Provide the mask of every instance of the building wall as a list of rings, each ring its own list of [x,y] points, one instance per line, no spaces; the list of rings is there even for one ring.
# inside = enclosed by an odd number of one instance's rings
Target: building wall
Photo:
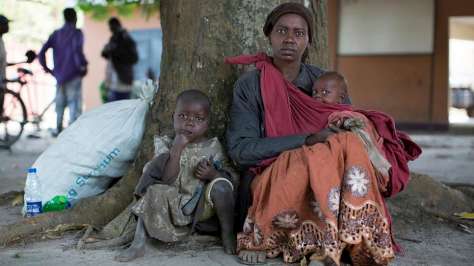
[[[474,16],[474,0],[435,0],[434,35],[434,46],[433,53],[419,54],[373,55],[343,56],[333,51],[336,49],[338,40],[329,45],[336,45],[330,48],[332,66],[346,76],[349,82],[350,93],[355,105],[364,108],[381,110],[393,116],[397,122],[407,123],[439,125],[446,128],[449,123],[448,117],[449,69],[448,62],[449,16]],[[337,3],[329,3],[328,11],[330,36],[338,33],[337,20],[333,17],[339,17],[339,8]]]
[[[87,110],[102,104],[99,96],[99,86],[105,77],[105,73],[106,61],[101,56],[101,50],[110,38],[111,34],[108,28],[107,20],[102,21],[97,21],[86,15],[84,19],[84,23],[83,30],[85,38],[84,50],[87,60],[89,61],[88,72],[87,76],[83,79],[83,92],[84,102],[86,110]],[[128,30],[141,29],[148,29],[161,28],[159,16],[155,15],[147,19],[137,11],[133,16],[125,18],[120,17],[123,26]]]
[[[360,108],[380,110],[392,115],[397,122],[418,123],[425,123],[431,120],[431,112],[430,105],[432,81],[432,66],[433,60],[431,52],[415,53],[406,53],[398,52],[394,54],[366,53],[341,55],[334,46],[329,52],[337,57],[330,59],[336,69],[347,78],[349,85],[349,92],[354,105]],[[330,31],[335,31],[329,34],[338,36],[341,27],[337,24],[340,19],[333,19],[341,14],[339,1],[330,1],[328,9],[329,15],[329,25]],[[330,44],[341,48],[337,36],[335,43]],[[376,27],[370,24],[367,28]]]
[[[381,110],[393,116],[398,122],[413,122],[420,123],[425,122],[430,119],[430,111],[429,107],[431,80],[431,67],[432,59],[430,55],[407,55],[403,56],[399,55],[393,56],[382,55],[378,56],[347,56],[339,57],[338,64],[338,70],[347,78],[349,85],[349,93],[355,106],[366,109],[370,109]]]
[[[339,38],[338,53],[344,55],[395,54],[432,53],[433,49],[433,32],[434,10],[435,0],[361,0],[354,1],[350,0],[340,1]]]

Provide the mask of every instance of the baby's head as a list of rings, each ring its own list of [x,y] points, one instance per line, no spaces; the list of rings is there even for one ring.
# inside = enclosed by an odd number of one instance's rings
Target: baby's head
[[[207,95],[199,90],[192,89],[190,90],[186,90],[180,93],[177,97],[175,110],[173,116],[173,123],[175,134],[182,134],[189,138],[189,142],[198,142],[205,139],[209,124],[210,105],[210,101]]]
[[[326,72],[319,77],[319,79],[314,82],[312,96],[316,99],[322,102],[330,104],[342,104],[347,96],[347,84],[345,79],[342,75],[337,72]]]

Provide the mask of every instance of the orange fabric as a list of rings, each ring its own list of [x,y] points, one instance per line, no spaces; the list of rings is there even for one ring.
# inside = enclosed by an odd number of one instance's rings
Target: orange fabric
[[[370,137],[372,141],[376,147],[379,153],[386,158],[386,154],[385,152],[383,139],[378,133],[375,128],[374,124],[364,115],[360,113],[352,111],[337,111],[339,112],[334,112],[329,115],[328,120],[328,125],[337,123],[337,121],[343,121],[348,118],[358,118],[364,122],[364,130]],[[380,173],[376,172],[377,179],[378,183],[378,187],[380,192],[386,192],[388,184],[390,180],[390,176],[384,176]]]
[[[281,72],[272,62],[272,58],[264,53],[259,53],[255,55],[243,55],[224,59],[226,63],[235,64],[255,64],[256,68],[260,70],[260,87],[264,110],[264,124],[266,137],[275,137],[318,132],[327,124],[328,117],[333,111],[354,110],[350,105],[338,104],[329,104],[323,103],[305,94],[292,83],[285,79]],[[381,112],[365,110],[356,110],[369,118],[373,123],[377,131],[382,137],[386,157],[392,166],[390,173],[390,181],[384,196],[388,197],[396,194],[403,190],[408,183],[409,177],[408,161],[416,159],[421,153],[421,148],[415,143],[403,132],[396,130],[394,120],[389,116]],[[258,166],[250,169],[253,173],[259,174],[277,158],[272,157],[261,161]]]
[[[313,254],[313,258],[322,259],[329,257],[339,264],[342,250],[346,247],[350,250],[360,247],[367,251],[370,257],[380,264],[385,264],[394,257],[389,223],[383,205],[383,200],[378,188],[376,175],[371,164],[364,146],[359,137],[352,133],[346,132],[331,136],[326,143],[303,147],[281,153],[273,164],[266,168],[264,172],[255,178],[252,184],[253,200],[243,231],[238,236],[238,250],[265,250],[270,258],[283,253],[284,262],[294,262],[309,254]]]

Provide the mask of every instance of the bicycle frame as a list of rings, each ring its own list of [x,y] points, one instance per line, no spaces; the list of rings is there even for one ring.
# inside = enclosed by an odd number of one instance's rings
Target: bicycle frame
[[[27,118],[28,116],[27,122],[35,125],[37,131],[40,131],[40,124],[43,120],[43,117],[55,101],[54,97],[47,105],[43,110],[37,112],[38,107],[33,105],[38,105],[37,101],[37,97],[36,90],[32,90],[29,85],[31,81],[26,77],[34,75],[32,72],[26,69],[22,68],[18,68],[17,73],[18,71],[19,77],[15,80],[19,85],[18,90],[11,90],[16,92],[21,97],[23,92],[26,90],[26,102],[24,101],[26,107],[27,113]]]
[[[8,148],[16,142],[20,137],[23,131],[24,126],[27,122],[26,108],[22,100],[18,94],[8,89],[5,89],[0,91],[4,100],[3,109],[3,114],[0,118],[0,148]]]
[[[28,82],[26,78],[27,75],[34,75],[31,71],[24,68],[18,68],[17,70],[19,77],[14,80],[9,80],[6,82],[16,82],[20,85],[17,91],[5,88],[0,91],[2,101],[0,106],[1,110],[0,123],[0,148],[5,148],[9,149],[21,136],[23,132],[24,126],[28,121],[28,116],[25,105],[20,94],[23,88]],[[11,66],[24,63],[30,63],[35,59],[36,55],[33,51],[29,50],[25,55],[28,59],[24,62],[12,63],[8,63],[7,66]],[[50,103],[46,109],[42,112],[40,116],[36,115],[33,123],[35,123],[38,129],[43,116],[46,111],[51,105]],[[28,101],[31,105],[31,96],[28,89]],[[33,112],[30,113],[34,116]]]

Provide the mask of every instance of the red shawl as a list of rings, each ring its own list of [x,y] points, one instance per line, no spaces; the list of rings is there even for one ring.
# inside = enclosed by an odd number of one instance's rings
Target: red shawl
[[[255,64],[260,71],[260,81],[261,93],[265,111],[264,122],[266,137],[276,137],[317,132],[326,127],[329,115],[335,111],[355,111],[364,114],[374,125],[378,133],[384,140],[384,151],[391,165],[389,186],[385,196],[392,196],[404,189],[409,179],[408,161],[416,159],[421,153],[421,148],[416,144],[404,133],[396,130],[394,120],[384,113],[375,111],[355,110],[351,105],[331,105],[320,102],[305,94],[292,83],[286,80],[278,69],[272,64],[272,60],[263,52],[256,55],[243,55],[235,57],[226,58],[225,62],[231,64]],[[265,167],[271,164],[275,158],[262,161],[260,166]]]

